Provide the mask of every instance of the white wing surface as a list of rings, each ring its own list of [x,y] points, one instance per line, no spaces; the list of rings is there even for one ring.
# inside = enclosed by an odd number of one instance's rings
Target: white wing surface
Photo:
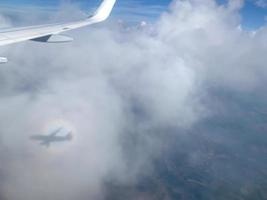
[[[16,28],[6,29],[0,29],[0,46],[16,43],[28,40],[43,42],[67,42],[72,41],[72,38],[62,35],[60,33],[79,28],[97,23],[104,21],[108,18],[115,4],[116,0],[104,0],[96,11],[95,14],[83,20],[67,23],[62,23],[50,24],[38,26],[33,26]],[[0,63],[8,62],[6,58],[0,58]]]

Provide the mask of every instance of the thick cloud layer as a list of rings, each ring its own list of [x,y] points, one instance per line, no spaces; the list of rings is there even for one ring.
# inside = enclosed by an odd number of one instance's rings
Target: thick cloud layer
[[[0,199],[59,199],[105,199],[104,184],[111,179],[126,184],[134,183],[143,176],[152,173],[152,160],[162,157],[162,152],[174,133],[176,139],[188,132],[208,117],[215,115],[218,108],[224,109],[227,105],[216,104],[211,100],[216,100],[210,91],[218,89],[246,93],[258,89],[265,83],[267,72],[265,65],[267,49],[265,31],[265,27],[252,33],[241,29],[239,9],[243,2],[232,1],[226,6],[219,6],[212,0],[203,0],[199,1],[174,1],[170,7],[170,11],[163,13],[160,19],[152,24],[142,23],[142,26],[129,27],[122,21],[88,28],[70,33],[76,40],[71,44],[51,45],[28,42],[4,48],[1,53],[8,56],[10,63],[1,67],[0,72],[0,151],[1,164],[0,169]],[[46,133],[62,126],[75,132],[73,142],[53,145],[47,150],[28,138],[34,134]],[[201,155],[191,151],[187,153],[192,163],[203,162]],[[81,15],[78,10],[76,16]]]

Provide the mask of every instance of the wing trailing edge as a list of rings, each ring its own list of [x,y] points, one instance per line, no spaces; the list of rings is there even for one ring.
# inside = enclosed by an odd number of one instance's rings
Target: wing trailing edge
[[[51,43],[61,43],[72,42],[73,40],[74,39],[70,37],[65,35],[57,34],[53,34],[55,35],[50,35],[38,38],[32,39],[32,41],[40,42]]]

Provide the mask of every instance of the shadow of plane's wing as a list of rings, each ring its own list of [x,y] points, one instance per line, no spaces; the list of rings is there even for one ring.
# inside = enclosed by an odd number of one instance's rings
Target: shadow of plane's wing
[[[59,128],[52,132],[49,136],[52,137],[57,135],[57,133],[59,133],[62,129],[62,127]]]
[[[45,142],[41,142],[40,145],[47,147],[47,148],[50,147],[50,142],[44,141]]]

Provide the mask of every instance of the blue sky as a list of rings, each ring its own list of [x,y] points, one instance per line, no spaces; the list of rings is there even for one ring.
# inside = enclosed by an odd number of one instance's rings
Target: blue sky
[[[241,12],[243,27],[247,29],[255,29],[265,24],[265,18],[267,15],[267,1],[265,0],[247,0]],[[64,2],[68,2],[78,4],[83,8],[85,9],[89,7],[99,5],[97,4],[101,1],[99,0],[1,0],[0,5],[0,6],[4,6],[9,5],[17,7],[22,6],[28,6],[51,7],[55,7],[55,8],[60,5],[60,3]],[[167,9],[168,6],[171,1],[172,0],[127,0],[129,1],[124,0],[119,3],[135,2],[139,2],[141,4],[148,5],[159,6],[163,9],[161,10]],[[217,1],[221,4],[226,2],[226,0],[219,0]],[[154,12],[154,16],[147,16],[150,17],[156,17]]]
[[[252,29],[258,28],[260,26],[264,24],[265,24],[265,18],[267,15],[267,7],[263,8],[256,5],[252,2],[251,1],[247,1],[243,9],[242,10],[242,15],[244,24],[247,28]]]
[[[12,5],[29,5],[48,6],[57,6],[61,4],[59,3],[65,2],[76,3],[81,5],[84,6],[92,4],[96,4],[102,0],[1,0],[0,5],[7,5],[5,4]],[[126,1],[124,0],[119,3],[130,2],[141,2],[142,4],[151,5],[162,5],[167,7],[167,5],[172,1],[170,0],[128,0]]]

